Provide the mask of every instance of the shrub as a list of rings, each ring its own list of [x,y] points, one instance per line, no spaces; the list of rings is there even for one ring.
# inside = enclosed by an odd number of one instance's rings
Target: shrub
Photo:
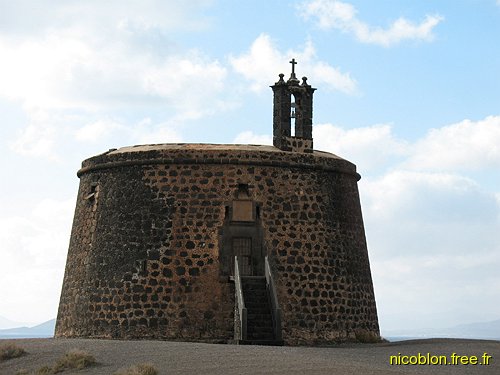
[[[54,373],[52,368],[49,366],[43,366],[37,370],[35,374],[38,375],[49,375]]]
[[[53,371],[53,369],[49,366],[44,366],[35,371],[29,371],[25,369],[19,370],[17,371],[15,375],[49,375],[54,374]]]
[[[42,367],[35,371],[29,371],[24,369],[16,372],[16,375],[48,375],[55,374],[71,369],[75,369],[79,370],[90,366],[96,363],[95,358],[87,352],[81,350],[73,349],[65,354],[63,357],[59,358],[55,364],[51,367],[46,365]]]
[[[158,375],[158,371],[152,364],[144,363],[143,364],[139,364],[117,372],[113,375]]]
[[[2,344],[4,345],[0,345],[0,361],[2,361],[10,359],[19,357],[25,354],[26,353],[24,349],[14,344]]]
[[[366,330],[359,330],[355,332],[355,337],[358,342],[365,343],[377,343],[381,341],[380,337],[374,333]]]
[[[63,357],[59,358],[55,365],[53,366],[52,371],[54,374],[57,373],[62,372],[68,369],[82,369],[90,366],[96,363],[95,358],[90,354],[84,351],[76,349],[73,349],[65,354]]]

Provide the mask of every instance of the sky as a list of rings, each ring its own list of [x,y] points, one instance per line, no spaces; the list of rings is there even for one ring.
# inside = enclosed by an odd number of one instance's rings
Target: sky
[[[403,0],[360,1],[350,0],[258,0],[243,2],[226,0],[156,1],[0,0],[0,267],[0,316],[16,322],[40,323],[56,317],[79,181],[76,174],[83,160],[112,148],[148,143],[272,143],[272,85],[281,73],[290,74],[290,58],[297,59],[296,75],[308,77],[308,83],[317,88],[314,99],[313,135],[316,149],[334,153],[355,163],[361,176],[359,188],[380,324],[382,335],[406,328],[418,333],[418,329],[500,319],[500,129],[500,0],[453,0],[425,1]]]

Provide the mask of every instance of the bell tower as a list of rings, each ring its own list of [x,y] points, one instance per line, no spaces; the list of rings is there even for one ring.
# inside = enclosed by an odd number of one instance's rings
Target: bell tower
[[[279,80],[271,87],[274,95],[273,108],[273,145],[283,151],[306,152],[313,152],[312,125],[312,116],[313,94],[316,89],[311,87],[307,82],[307,77],[302,77],[302,83],[296,78],[295,68],[296,62],[293,58],[290,62],[292,65],[292,71],[289,79],[285,83],[284,78],[284,74],[279,74]],[[293,137],[291,132],[292,128],[292,119],[295,119],[295,131]]]

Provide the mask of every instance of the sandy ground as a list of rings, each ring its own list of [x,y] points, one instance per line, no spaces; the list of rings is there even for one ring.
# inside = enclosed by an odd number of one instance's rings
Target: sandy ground
[[[62,374],[112,374],[116,371],[134,364],[149,362],[156,366],[160,374],[288,374],[350,374],[354,375],[379,374],[500,374],[500,341],[445,339],[415,340],[392,343],[353,345],[330,347],[283,347],[245,346],[157,341],[125,341],[82,339],[19,339],[15,340],[0,340],[0,345],[13,341],[29,353],[22,357],[0,362],[0,374],[5,375],[15,374],[20,369],[34,370],[45,365],[50,365],[67,351],[74,348],[85,350],[94,355],[99,364],[88,369]],[[470,356],[475,354],[481,362],[481,357],[485,352],[492,357],[489,365],[389,365],[390,355],[406,355],[429,354],[450,356],[454,353]]]

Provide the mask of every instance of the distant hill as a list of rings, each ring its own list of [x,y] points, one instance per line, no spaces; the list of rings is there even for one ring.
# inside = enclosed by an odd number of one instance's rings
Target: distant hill
[[[383,336],[387,338],[391,341],[397,341],[402,338],[456,338],[479,339],[487,339],[500,340],[500,319],[488,322],[478,322],[474,323],[457,325],[452,327],[444,328],[432,328],[416,330],[390,330],[383,332]]]
[[[35,326],[31,327],[20,327],[0,330],[0,338],[4,339],[11,338],[42,338],[53,337],[55,328],[55,319],[51,319],[51,320]]]
[[[13,321],[9,319],[2,316],[0,316],[0,330],[14,328],[22,326],[29,326],[30,324],[25,322],[21,322]]]

